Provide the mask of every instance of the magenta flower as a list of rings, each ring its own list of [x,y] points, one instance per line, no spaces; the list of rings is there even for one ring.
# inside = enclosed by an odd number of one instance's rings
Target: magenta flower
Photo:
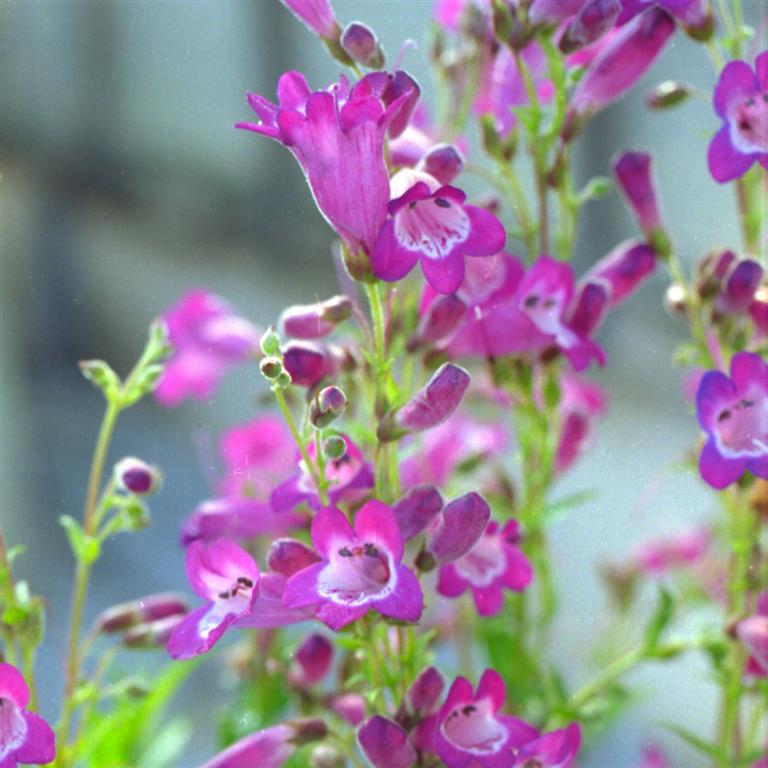
[[[723,280],[720,291],[716,299],[716,309],[725,314],[747,314],[755,302],[757,293],[764,273],[762,266],[758,262],[748,259],[734,260]]]
[[[346,445],[346,451],[340,459],[327,460],[325,468],[325,478],[328,483],[328,495],[331,505],[357,499],[364,490],[372,487],[374,483],[373,468],[365,459],[359,448],[347,436],[341,435]],[[273,512],[280,514],[293,510],[300,504],[305,503],[314,509],[319,509],[321,505],[320,498],[314,481],[304,464],[300,461],[298,473],[276,487],[271,493],[270,502]],[[311,459],[316,461],[316,446],[312,442],[307,449]]]
[[[325,91],[311,92],[304,75],[289,71],[280,77],[277,88],[279,105],[275,105],[255,93],[248,94],[249,104],[259,118],[259,123],[238,123],[236,127],[262,134],[287,146],[301,165],[321,213],[355,254],[361,247],[369,256],[386,217],[389,198],[389,178],[384,158],[384,141],[388,131],[392,135],[403,131],[419,94],[418,85],[405,73],[373,73],[361,79],[351,89],[345,78]]]
[[[341,295],[325,301],[307,305],[293,305],[287,308],[281,313],[278,324],[283,333],[297,339],[308,340],[313,340],[325,337],[335,329],[336,325],[349,317],[352,311],[352,303],[349,297]]]
[[[614,161],[613,168],[619,187],[627,202],[638,221],[641,229],[647,236],[651,236],[654,232],[663,228],[659,212],[656,192],[651,174],[651,155],[641,152],[625,152]]]
[[[571,768],[574,764],[574,760],[579,750],[581,742],[581,732],[578,724],[573,723],[565,728],[547,733],[525,744],[516,755],[515,765],[523,767],[532,765],[542,768]]]
[[[508,768],[514,764],[517,750],[537,738],[539,734],[534,728],[518,718],[499,714],[506,697],[505,685],[501,677],[495,670],[486,668],[474,693],[467,678],[458,677],[451,686],[445,701],[439,711],[435,736],[435,750],[448,768]]]
[[[283,347],[282,352],[285,370],[290,374],[292,383],[297,386],[312,388],[325,378],[333,378],[338,372],[340,365],[340,360],[334,348],[305,341],[292,341]]]
[[[229,305],[218,297],[201,289],[196,289],[186,294],[163,315],[174,351],[167,363],[154,391],[157,401],[163,406],[175,406],[187,398],[205,400],[211,397],[220,379],[235,364],[245,359],[258,348],[259,335],[255,327],[235,313]]]
[[[410,768],[416,764],[417,753],[410,741],[404,728],[396,722],[388,718],[377,715],[370,718],[360,726],[357,735],[358,742],[363,753],[374,768]]]
[[[146,495],[156,491],[161,481],[161,475],[157,468],[146,463],[140,459],[133,457],[127,457],[118,461],[114,468],[114,477],[117,487],[127,492],[138,495]]]
[[[195,593],[206,602],[186,616],[174,630],[168,643],[168,652],[174,659],[187,659],[206,652],[215,644],[231,624],[249,612],[258,593],[259,569],[252,557],[237,545],[227,539],[221,539],[208,546],[196,540],[188,547],[186,555],[186,568],[188,579]]]
[[[403,540],[392,509],[377,500],[370,500],[356,513],[354,529],[341,511],[333,507],[322,508],[312,521],[312,541],[323,561],[295,573],[286,584],[284,601],[290,608],[319,604],[316,617],[336,631],[372,610],[395,619],[412,622],[420,617],[423,605],[423,597],[419,583],[413,573],[401,563],[403,552]]]
[[[559,43],[560,49],[565,52],[578,50],[595,42],[612,29],[622,10],[621,0],[586,0],[564,31]]]
[[[487,528],[491,512],[489,505],[478,493],[470,492],[450,502],[445,506],[427,538],[425,548],[436,564],[442,565],[461,559],[473,549],[480,540]]]
[[[555,470],[559,475],[568,469],[588,447],[592,439],[595,420],[606,411],[606,395],[599,385],[573,374],[566,373],[561,377],[560,432],[555,458]]]
[[[155,621],[173,616],[184,615],[187,611],[187,604],[184,598],[174,593],[158,593],[110,607],[104,611],[97,617],[96,624],[100,632],[109,633],[120,632],[140,624]]]
[[[451,563],[440,567],[436,591],[443,596],[454,598],[471,589],[476,609],[480,616],[494,616],[502,610],[504,602],[504,589],[520,592],[526,588],[533,576],[532,566],[518,545],[520,540],[518,524],[516,520],[508,520],[501,529],[497,522],[490,522],[484,534],[467,554]]]
[[[315,632],[307,638],[296,651],[294,657],[294,662],[289,672],[289,676],[292,682],[299,687],[305,689],[316,685],[321,682],[330,670],[333,658],[333,645],[326,637]]]
[[[745,61],[738,60],[729,62],[722,71],[714,92],[713,102],[716,113],[723,120],[723,125],[710,144],[708,155],[709,170],[717,182],[724,183],[743,176],[756,161],[768,169],[768,51],[763,51],[756,59],[754,72]]]
[[[714,488],[723,489],[739,479],[746,469],[762,479],[768,479],[768,363],[757,354],[740,351],[731,360],[730,378],[720,371],[709,371],[702,378],[697,395],[697,412],[699,423],[708,438],[700,457],[699,467],[703,479]]]
[[[391,217],[385,222],[377,239],[371,258],[371,266],[375,276],[387,281],[398,281],[410,272],[420,259],[425,278],[438,293],[450,294],[458,289],[464,277],[464,256],[489,256],[501,250],[506,238],[503,226],[494,215],[482,208],[463,204],[467,196],[458,188],[442,185],[428,174],[407,170],[401,172],[392,179],[393,198],[388,207]]]
[[[322,39],[333,40],[338,39],[340,31],[331,6],[329,0],[280,0],[296,18],[300,21],[312,32]]]
[[[0,663],[0,767],[5,768],[16,768],[17,763],[41,765],[51,763],[55,756],[55,734],[48,724],[41,716],[26,710],[29,700],[29,689],[23,676],[17,668],[7,663]]]
[[[661,538],[655,538],[642,542],[635,550],[631,557],[631,561],[634,568],[648,574],[659,575],[676,568],[685,568],[701,560],[709,551],[712,539],[710,531],[702,526],[682,530],[672,535]]]
[[[637,82],[651,66],[674,32],[675,24],[665,11],[654,7],[633,19],[605,44],[587,69],[572,95],[564,131],[566,138],[574,136],[589,117],[619,98]]]
[[[287,538],[273,540],[267,554],[267,563],[270,569],[287,577],[313,564],[320,562],[320,558],[309,546],[298,540]]]
[[[280,768],[293,754],[299,746],[324,738],[327,732],[327,728],[324,722],[318,719],[307,719],[291,721],[256,732],[238,741],[206,763],[202,768]]]
[[[698,39],[706,39],[712,31],[713,20],[710,8],[709,0],[622,0],[623,9],[617,23],[621,25],[655,5],[662,8],[680,23],[690,35]]]
[[[640,763],[635,768],[671,768],[670,764],[662,750],[658,747],[654,745],[649,745],[643,749]]]
[[[435,487],[430,485],[421,485],[415,487],[395,504],[393,510],[400,530],[404,540],[408,541],[424,531],[440,512],[443,507],[442,497]]]
[[[758,597],[756,613],[739,622],[736,629],[738,638],[750,654],[746,667],[746,674],[758,677],[768,677],[768,592],[764,592]]]

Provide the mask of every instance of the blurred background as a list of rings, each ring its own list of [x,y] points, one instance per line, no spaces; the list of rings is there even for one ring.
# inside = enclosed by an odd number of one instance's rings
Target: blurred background
[[[188,288],[201,285],[226,298],[261,327],[271,323],[284,305],[332,296],[337,286],[329,255],[333,235],[320,217],[293,157],[275,143],[232,128],[237,120],[250,119],[246,89],[272,97],[279,73],[300,68],[317,88],[339,76],[320,44],[277,3],[270,0],[92,1],[40,0],[0,4],[2,259],[0,514],[7,541],[29,546],[16,571],[49,601],[50,617],[39,665],[42,713],[55,720],[60,694],[73,562],[57,516],[80,516],[87,469],[103,407],[101,396],[80,377],[76,363],[83,358],[104,357],[122,374],[132,365],[144,342],[148,322]],[[612,405],[590,454],[564,479],[555,494],[595,488],[597,495],[557,525],[552,534],[562,611],[555,632],[558,661],[574,686],[595,672],[589,647],[605,630],[605,600],[595,565],[608,559],[622,560],[636,540],[707,519],[714,501],[691,473],[670,470],[697,437],[695,420],[681,393],[681,374],[669,360],[685,329],[661,308],[665,279],[659,274],[600,331],[610,364],[593,375],[607,387]],[[150,400],[123,414],[111,456],[137,455],[164,468],[166,486],[152,501],[153,527],[137,535],[115,538],[95,573],[87,619],[111,604],[162,589],[188,590],[177,540],[179,523],[210,490],[206,477],[218,432],[253,415],[252,395],[260,386],[256,370],[240,369],[226,379],[212,403],[162,411]],[[679,33],[638,89],[596,119],[578,145],[577,183],[606,172],[611,156],[621,148],[652,149],[667,221],[684,262],[691,263],[713,245],[740,246],[732,190],[715,185],[705,167],[706,146],[717,124],[709,103],[702,99],[666,113],[647,114],[642,95],[655,83],[672,77],[710,92],[715,78],[703,49]],[[716,697],[699,658],[688,655],[668,665],[644,668],[630,678],[639,701],[581,763],[587,768],[632,767],[643,743],[662,743],[678,768],[701,766],[701,759],[658,724],[671,719],[704,737],[716,718]],[[376,30],[392,62],[409,36],[419,47],[404,54],[403,65],[421,81],[427,101],[434,103],[427,60],[432,6],[427,0],[334,0],[339,20],[361,19]],[[582,272],[620,240],[635,235],[635,225],[614,192],[607,199],[587,205],[579,232],[575,271]],[[227,703],[214,663],[206,662],[185,689],[185,705],[194,709],[195,731],[181,765],[194,765],[212,753],[216,706]],[[747,1],[748,20],[756,25],[765,6]]]

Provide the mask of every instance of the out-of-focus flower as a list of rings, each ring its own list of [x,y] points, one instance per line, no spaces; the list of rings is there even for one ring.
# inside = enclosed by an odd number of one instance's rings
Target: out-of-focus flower
[[[707,40],[714,30],[714,18],[711,11],[709,0],[622,0],[623,11],[616,22],[621,25],[643,12],[654,6],[658,6],[670,14],[684,29],[693,38],[699,40]]]
[[[417,621],[423,608],[423,595],[417,579],[409,569],[401,564],[403,553],[403,540],[392,509],[379,501],[370,500],[356,513],[354,530],[342,512],[334,507],[325,507],[318,512],[312,523],[312,541],[322,561],[294,574],[285,586],[284,601],[290,608],[318,604],[317,617],[335,631],[360,618],[370,610],[404,621]]]
[[[333,644],[323,635],[314,632],[299,646],[294,656],[294,662],[289,672],[289,676],[292,682],[301,688],[309,688],[320,683],[330,670],[333,658]]]
[[[560,474],[567,470],[589,446],[593,433],[594,424],[598,416],[604,413],[606,405],[606,396],[603,389],[597,384],[574,374],[565,374],[561,377],[561,399],[559,408],[561,428],[555,458],[555,471]]]
[[[467,678],[459,677],[454,681],[438,714],[435,736],[435,750],[448,768],[465,768],[470,765],[482,766],[482,768],[500,768],[514,763],[517,751],[526,744],[536,739],[539,735],[535,728],[515,717],[499,714],[506,697],[505,685],[501,677],[495,670],[487,669],[483,674],[475,692]]]
[[[566,53],[582,48],[598,40],[613,27],[622,9],[621,0],[585,0],[578,12],[566,28],[560,39],[559,44],[561,50]]]
[[[722,71],[714,92],[713,102],[716,113],[724,123],[711,142],[708,153],[709,170],[716,182],[723,183],[742,177],[756,161],[768,169],[768,51],[764,51],[756,59],[754,72],[746,62],[739,60],[729,62]]]
[[[342,47],[352,60],[365,67],[372,69],[379,69],[384,66],[384,55],[376,35],[369,27],[361,22],[354,21],[347,25],[343,30],[340,41]]]
[[[416,763],[417,757],[416,751],[412,745],[404,728],[393,720],[379,715],[375,715],[367,720],[358,730],[357,737],[361,750],[374,768],[410,768]]]
[[[202,289],[197,289],[186,294],[163,315],[174,351],[167,363],[154,391],[155,398],[163,406],[174,406],[188,398],[206,400],[211,397],[219,381],[232,366],[245,359],[258,349],[259,333],[253,325],[241,317],[222,299]]]
[[[347,693],[334,696],[330,699],[329,704],[331,709],[353,727],[359,725],[364,719],[366,712],[366,701],[360,694],[354,693]]]
[[[763,479],[768,479],[768,363],[757,354],[742,351],[731,358],[730,377],[719,371],[709,371],[702,378],[697,395],[697,413],[700,426],[708,437],[700,457],[699,466],[702,478],[714,488],[722,489],[737,481],[746,470]]]
[[[243,768],[250,766],[261,768],[280,768],[293,754],[299,746],[322,739],[327,735],[327,727],[323,721],[318,719],[307,719],[291,721],[256,732],[238,741],[206,763],[202,768]]]
[[[724,277],[720,291],[716,298],[715,306],[718,311],[725,314],[746,314],[755,301],[757,292],[764,274],[762,266],[758,262],[748,259],[735,260]]]
[[[290,149],[302,167],[319,209],[329,223],[346,242],[350,250],[356,254],[361,247],[369,256],[387,215],[387,205],[390,197],[389,178],[384,157],[385,135],[395,136],[404,130],[419,94],[419,86],[405,73],[371,73],[350,87],[345,77],[325,91],[312,92],[303,75],[295,71],[283,74],[278,83],[278,106],[253,93],[248,95],[248,102],[259,118],[259,123],[239,123],[236,127],[256,132],[278,141]]]
[[[488,503],[477,493],[471,492],[446,504],[433,528],[427,538],[426,549],[434,562],[441,565],[458,560],[468,554],[478,542],[485,531],[489,521],[491,512]]]
[[[440,512],[443,507],[442,497],[436,488],[430,485],[421,485],[414,488],[394,505],[393,510],[404,540],[407,541],[413,538],[426,529],[432,521]]]
[[[619,98],[636,83],[649,68],[663,49],[676,28],[673,20],[664,10],[654,7],[633,19],[605,44],[590,65],[574,91],[569,105],[564,132],[566,139],[576,135],[589,117]]]
[[[327,336],[335,329],[336,325],[348,318],[352,311],[352,303],[349,297],[340,295],[323,302],[306,305],[294,305],[287,308],[281,313],[278,323],[280,328],[283,333],[296,339],[313,340]]]
[[[501,527],[495,522],[490,522],[482,536],[466,555],[440,568],[437,586],[438,593],[447,597],[456,598],[470,588],[477,612],[481,616],[494,616],[502,610],[504,602],[504,589],[521,592],[529,584],[533,576],[531,564],[518,546],[520,540],[518,522],[510,519]]]
[[[347,437],[341,434],[340,438],[347,448],[341,458],[328,460],[325,466],[325,479],[328,484],[327,490],[330,503],[335,504],[358,497],[360,492],[373,486],[374,482],[372,465],[366,461],[359,448]],[[273,489],[270,501],[273,512],[281,514],[291,511],[301,503],[306,503],[314,509],[319,509],[321,505],[319,493],[314,480],[304,464],[300,461],[298,473]],[[313,443],[307,448],[311,461],[316,461],[317,446]]]
[[[95,622],[100,632],[109,633],[120,632],[141,623],[154,621],[176,615],[184,615],[188,610],[186,601],[182,596],[175,593],[158,593],[110,607],[101,613]]]
[[[644,573],[655,575],[661,575],[673,569],[684,568],[694,565],[707,555],[710,548],[712,539],[710,531],[702,526],[682,530],[674,534],[660,538],[651,539],[640,543],[635,549],[630,558],[633,568]]]
[[[447,294],[455,292],[464,278],[464,257],[490,256],[502,249],[506,237],[503,226],[495,216],[483,208],[465,204],[466,194],[457,188],[441,184],[426,173],[405,169],[392,178],[392,200],[387,207],[391,216],[384,224],[378,237],[371,259],[372,272],[381,279],[388,281],[401,280],[420,261],[425,278],[437,292]]]
[[[635,768],[671,768],[670,764],[662,750],[658,747],[654,745],[649,745],[643,749],[641,759]]]
[[[768,677],[768,592],[763,592],[758,598],[756,612],[738,623],[736,630],[737,636],[741,642],[750,654],[745,670],[747,674],[759,677]]]
[[[29,703],[29,688],[21,672],[15,667],[6,663],[0,663],[0,764],[5,768],[15,768],[17,763],[40,765],[51,763],[55,756],[55,735],[48,723],[40,716],[26,709]]]
[[[544,734],[523,746],[517,754],[515,764],[520,766],[533,765],[543,768],[572,768],[581,743],[581,732],[578,724],[573,723],[565,728]]]

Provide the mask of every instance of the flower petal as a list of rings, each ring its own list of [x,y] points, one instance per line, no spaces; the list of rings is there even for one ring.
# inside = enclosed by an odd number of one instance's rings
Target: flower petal
[[[701,377],[696,396],[696,401],[698,420],[702,429],[707,432],[713,431],[716,425],[719,412],[737,396],[737,389],[733,382],[723,373],[719,371],[709,371]]]
[[[336,548],[338,542],[346,543],[354,539],[355,535],[353,530],[345,515],[337,507],[325,507],[320,510],[312,521],[311,530],[312,541],[318,553],[327,560],[331,552]]]
[[[747,461],[741,458],[729,459],[722,456],[717,450],[714,442],[711,438],[703,448],[699,462],[699,467],[702,478],[710,485],[718,490],[722,490],[739,479],[747,467]]]
[[[752,154],[745,154],[738,151],[733,144],[730,137],[730,128],[725,124],[714,137],[709,147],[707,159],[710,172],[713,178],[719,183],[725,183],[742,176],[751,166],[758,155]]]
[[[464,211],[469,217],[471,225],[470,234],[461,246],[462,251],[468,256],[488,256],[498,253],[504,247],[506,240],[506,233],[503,226],[497,217],[482,207],[470,205],[464,205]]]
[[[438,579],[436,588],[438,593],[446,597],[454,598],[459,596],[465,592],[469,585],[468,581],[459,575],[454,565],[451,563],[440,567],[438,575]]]
[[[441,258],[435,258],[421,257],[421,263],[422,271],[428,283],[438,292],[442,294],[454,294],[460,287],[465,273],[464,258],[461,251],[465,245],[461,243]]]
[[[716,112],[722,119],[727,119],[730,107],[734,102],[745,100],[759,90],[759,85],[755,74],[746,62],[738,60],[728,62],[721,73],[713,95],[713,104]]]
[[[489,698],[493,705],[493,713],[497,712],[504,705],[506,697],[506,687],[501,675],[492,668],[488,668],[483,673],[479,682],[475,696],[476,700]]]
[[[287,607],[301,607],[321,602],[323,598],[319,595],[318,586],[318,581],[321,573],[327,564],[322,562],[310,566],[299,571],[290,577],[286,583],[283,595],[283,601]]]
[[[372,604],[375,609],[382,614],[402,621],[413,622],[418,621],[422,613],[424,601],[422,590],[418,580],[411,570],[401,564],[396,567],[396,586],[393,592],[385,598]]]
[[[15,667],[6,663],[0,663],[0,697],[11,699],[20,709],[25,709],[29,702],[29,689],[25,680],[21,672]]]
[[[55,736],[53,730],[43,718],[33,712],[25,712],[24,716],[27,726],[26,740],[22,746],[15,751],[14,756],[20,763],[39,764],[45,764],[53,761],[55,754]]]
[[[419,251],[405,249],[399,242],[394,231],[394,222],[391,218],[383,226],[376,240],[371,257],[371,268],[375,276],[380,279],[392,282],[402,279],[415,265],[419,258]]]
[[[365,503],[355,516],[355,532],[358,538],[364,541],[373,540],[383,546],[395,562],[399,563],[403,555],[403,537],[398,526],[396,518],[392,509],[382,502],[372,499]]]

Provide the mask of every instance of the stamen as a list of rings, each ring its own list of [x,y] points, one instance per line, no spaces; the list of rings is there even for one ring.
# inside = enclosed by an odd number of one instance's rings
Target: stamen
[[[466,716],[467,716],[477,711],[477,708],[473,705],[467,705],[462,709],[462,713]]]
[[[539,296],[531,294],[524,300],[524,305],[529,308],[536,306],[539,300]]]
[[[349,548],[345,546],[338,551],[338,554],[342,557],[353,557],[353,553],[352,552]]]
[[[725,409],[718,415],[718,419],[717,419],[719,423],[724,421],[730,418],[731,416],[731,411],[727,409]]]
[[[443,208],[450,208],[451,206],[450,202],[442,198],[436,198],[434,201],[436,206]]]

